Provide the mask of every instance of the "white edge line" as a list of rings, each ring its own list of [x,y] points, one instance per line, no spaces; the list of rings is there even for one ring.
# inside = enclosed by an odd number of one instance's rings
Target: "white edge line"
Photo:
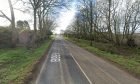
[[[35,82],[35,84],[38,84],[40,78],[43,71],[45,67],[46,64],[47,66],[46,62],[47,63],[49,56],[51,52],[51,48],[50,48],[45,61],[44,61],[40,71],[38,76]]]
[[[72,54],[71,52],[70,54],[80,69],[87,79],[90,84],[93,84],[89,78],[81,67]]]

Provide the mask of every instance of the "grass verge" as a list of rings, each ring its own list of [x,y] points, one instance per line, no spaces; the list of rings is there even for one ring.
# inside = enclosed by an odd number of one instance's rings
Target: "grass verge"
[[[119,53],[122,53],[120,54],[117,53],[118,52],[120,51],[116,50],[116,48],[114,48],[114,46],[109,45],[102,43],[93,43],[93,46],[88,45],[90,44],[89,41],[80,39],[70,38],[66,38],[65,36],[65,39],[70,41],[89,51],[97,55],[98,56],[99,56],[112,62],[118,65],[123,69],[127,70],[130,73],[138,78],[140,78],[140,54],[137,52],[140,52],[140,49],[133,50],[129,50],[129,49],[125,52],[124,50],[124,53],[122,52]],[[128,52],[130,53],[131,51],[131,54],[129,54],[134,56],[129,56],[125,55],[127,51]],[[110,49],[113,49],[111,50],[104,50],[108,48],[108,47],[110,47]],[[112,46],[113,48],[111,48]],[[116,51],[116,53],[114,52]]]
[[[46,50],[49,46],[52,41],[53,40],[48,40],[48,41],[41,44],[41,46],[33,50],[28,50],[23,48],[7,49],[0,49],[0,84],[23,84],[26,77],[27,77],[32,74],[31,73],[31,72],[34,67],[34,66],[42,56]]]

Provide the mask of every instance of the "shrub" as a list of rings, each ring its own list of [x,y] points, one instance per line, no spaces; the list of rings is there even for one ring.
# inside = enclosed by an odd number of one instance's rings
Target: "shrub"
[[[9,47],[11,47],[12,43],[11,42],[12,34],[11,30],[7,27],[0,27],[0,48]]]

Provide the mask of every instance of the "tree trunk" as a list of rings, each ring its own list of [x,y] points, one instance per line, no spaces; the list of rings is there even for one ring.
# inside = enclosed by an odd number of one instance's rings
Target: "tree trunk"
[[[93,28],[92,30],[93,26],[93,12],[92,7],[93,9],[92,4],[93,6],[92,1],[90,1],[90,46],[94,45],[92,43],[93,38],[92,34]]]
[[[111,27],[111,1],[113,0],[109,0],[109,10],[108,14],[109,12],[108,19],[108,28],[109,38],[112,42],[113,41],[113,37]]]
[[[33,47],[36,47],[38,42],[37,41],[37,33],[36,20],[36,15],[37,11],[35,7],[34,9],[34,35],[33,39],[34,43],[33,42]]]
[[[37,11],[35,7],[34,9],[34,29],[35,35],[37,33],[36,22],[36,13]]]
[[[11,21],[12,33],[12,47],[15,47],[17,43],[17,32],[15,26],[15,19],[14,12],[11,0],[8,0],[9,5],[11,13]]]

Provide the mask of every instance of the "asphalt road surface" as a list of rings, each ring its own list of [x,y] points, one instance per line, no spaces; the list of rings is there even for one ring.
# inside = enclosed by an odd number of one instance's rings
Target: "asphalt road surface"
[[[140,84],[140,80],[137,79],[133,77],[124,71],[107,62],[100,58],[96,56],[81,48],[70,42],[66,41],[60,36],[57,36],[51,47],[47,56],[48,57],[45,61],[42,67],[38,77],[36,81],[36,84]]]

